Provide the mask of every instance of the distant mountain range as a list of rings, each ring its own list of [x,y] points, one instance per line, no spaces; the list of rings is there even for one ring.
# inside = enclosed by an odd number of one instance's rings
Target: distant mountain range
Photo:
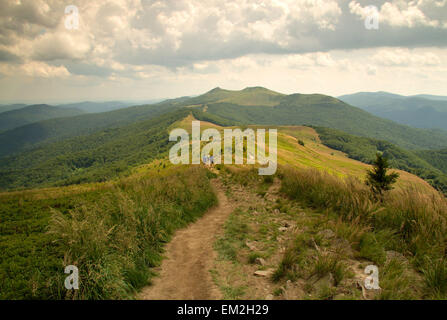
[[[415,95],[411,97],[416,97],[428,99],[433,100],[442,100],[447,101],[447,96],[430,95],[426,94],[418,94],[420,95]]]
[[[79,109],[71,107],[63,108],[56,107],[43,104],[39,105],[35,105],[25,106],[25,107],[7,111],[0,114],[0,132],[16,128],[21,126],[40,121],[54,118],[76,116],[85,112]]]
[[[72,103],[58,104],[54,104],[42,103],[38,105],[49,105],[54,107],[67,108],[74,108],[79,109],[87,113],[95,113],[106,112],[124,108],[131,106],[146,104],[150,104],[157,103],[163,101],[163,99],[153,99],[149,100],[122,101],[109,101],[99,102],[85,101]],[[16,104],[0,104],[0,114],[7,111],[21,109],[28,106],[35,105],[37,104],[30,104],[18,103]]]
[[[168,132],[171,125],[192,113],[196,119],[212,122],[216,124],[245,126],[250,124],[268,126],[304,125],[322,128],[336,129],[340,131],[326,131],[326,140],[331,142],[332,146],[364,161],[370,161],[376,150],[387,152],[399,167],[410,170],[441,188],[447,187],[447,178],[440,173],[446,169],[447,131],[418,129],[378,117],[333,97],[319,94],[282,94],[260,87],[252,87],[237,91],[216,88],[198,97],[185,97],[168,100],[156,104],[136,106],[102,113],[84,113],[76,116],[51,119],[33,123],[0,133],[0,187],[4,189],[36,186],[51,183],[76,183],[92,181],[103,181],[136,165],[144,163],[169,149]]]
[[[353,94],[340,96],[339,99],[345,102],[369,112],[377,116],[385,118],[404,124],[419,128],[435,128],[447,130],[447,97],[441,96],[426,95],[408,96],[404,96],[383,92],[360,92]]]
[[[150,118],[172,110],[171,102],[164,104],[136,106],[107,112],[97,113],[86,113],[71,117],[66,117],[35,122],[0,133],[0,157],[30,149],[35,147],[40,144],[58,141],[69,138],[83,135],[87,135],[99,130],[106,128],[124,126],[136,121]],[[1,120],[2,114],[0,115]]]
[[[76,103],[62,104],[58,105],[58,107],[65,108],[76,108],[81,110],[87,113],[96,113],[112,111],[138,105],[157,103],[163,100],[158,99],[156,100],[134,101],[116,101],[96,102],[92,102],[88,101]]]
[[[372,114],[344,102],[336,98],[320,94],[299,94],[283,95],[261,87],[253,87],[238,91],[225,90],[216,88],[200,96],[185,101],[184,105],[191,107],[203,107],[205,111],[240,124],[285,125],[306,125],[321,126],[340,130],[352,134],[386,140],[405,148],[412,149],[440,149],[447,146],[447,131],[431,129],[425,130],[414,128],[372,115]]]
[[[24,104],[1,104],[0,107],[0,113],[6,112],[7,111],[20,109],[28,105]]]
[[[395,122],[377,117],[365,111],[350,105],[336,98],[319,94],[295,94],[287,95],[279,93],[260,87],[251,87],[238,91],[216,88],[202,95],[194,97],[184,97],[164,101],[156,104],[136,106],[117,110],[99,113],[86,113],[71,117],[66,117],[35,122],[0,133],[0,157],[30,149],[40,144],[88,134],[107,128],[124,126],[136,121],[150,119],[164,113],[187,107],[191,109],[197,108],[204,111],[207,115],[225,119],[223,124],[298,125],[306,125],[321,126],[340,130],[352,134],[386,140],[405,148],[412,149],[442,149],[447,147],[447,131],[435,130],[423,130],[399,124]]]
[[[12,129],[35,122],[57,118],[74,116],[86,113],[99,113],[113,111],[137,105],[159,102],[161,100],[149,100],[142,102],[124,102],[118,101],[96,102],[84,101],[86,102],[73,103],[56,105],[40,104],[29,105],[25,104],[0,105],[0,132]]]

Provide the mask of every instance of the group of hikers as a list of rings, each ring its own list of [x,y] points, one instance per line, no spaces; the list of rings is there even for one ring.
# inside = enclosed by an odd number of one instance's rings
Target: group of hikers
[[[213,166],[214,164],[214,159],[212,155],[211,156],[207,155],[205,156],[203,156],[203,163],[207,166]]]

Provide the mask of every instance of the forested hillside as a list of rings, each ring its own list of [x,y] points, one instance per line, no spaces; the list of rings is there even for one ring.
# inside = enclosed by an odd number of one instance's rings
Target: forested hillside
[[[176,112],[166,114],[152,120],[141,121],[123,127],[104,129],[89,135],[77,137],[58,142],[46,144],[36,149],[13,156],[7,157],[0,160],[0,187],[4,189],[11,188],[76,184],[84,182],[105,181],[129,170],[133,166],[149,162],[161,156],[168,151],[169,143],[168,139],[169,135],[168,128],[172,123],[187,116],[191,110],[184,109]]]
[[[176,100],[171,100],[155,105],[148,105],[136,106],[109,112],[79,115],[74,117],[68,117],[49,120],[34,123],[0,133],[0,157],[27,150],[35,147],[40,144],[45,143],[59,141],[73,137],[89,134],[102,129],[110,127],[117,127],[127,125],[133,122],[141,120],[148,119],[179,108]]]
[[[44,120],[63,117],[69,117],[79,115],[85,113],[81,110],[76,108],[61,108],[43,104],[38,105],[30,105],[20,109],[7,111],[0,114],[0,132],[8,130],[28,124]]]
[[[311,95],[299,94],[285,95],[260,87],[255,87],[237,91],[233,91],[216,88],[200,96],[192,98],[185,97],[174,99],[151,105],[136,106],[108,112],[81,115],[73,117],[62,118],[37,122],[0,133],[0,157],[31,149],[42,143],[54,142],[73,137],[92,133],[103,128],[124,126],[133,122],[151,118],[184,107],[192,109],[199,109],[212,116],[217,116],[227,124],[294,125],[309,125],[322,126],[337,129],[352,134],[386,140],[408,149],[442,149],[447,147],[447,131],[418,129],[398,124],[389,120],[381,119],[332,97],[316,94]]]
[[[429,163],[434,167],[437,168],[447,174],[447,149],[442,149],[444,150],[427,150],[415,151],[415,152],[420,158],[425,160]]]
[[[26,106],[26,104],[3,104],[1,105],[0,106],[0,113],[1,113],[12,110],[17,110],[22,108]]]
[[[338,97],[343,101],[380,117],[386,118],[397,122],[419,128],[435,128],[447,130],[447,97],[425,96],[424,95],[409,97],[383,92],[364,92],[350,95],[346,95]]]
[[[381,119],[332,97],[316,94],[309,95],[303,94],[284,95],[261,87],[253,87],[238,91],[227,90],[216,88],[200,96],[192,98],[186,97],[168,100],[155,104],[138,106],[107,112],[82,115],[78,116],[38,122],[20,127],[0,133],[0,157],[9,155],[30,149],[42,143],[52,142],[95,132],[104,128],[123,126],[136,121],[147,119],[184,107],[205,111],[210,117],[213,115],[225,120],[225,124],[298,125],[314,125],[337,129],[348,133],[366,137],[382,139],[408,149],[432,149],[439,150],[447,147],[447,131],[418,129],[398,124],[389,120]]]
[[[58,107],[63,108],[76,108],[81,110],[87,113],[95,113],[106,112],[120,109],[125,108],[131,106],[137,105],[137,104],[130,102],[115,101],[99,102],[94,102],[86,101],[84,102],[64,104],[58,105]]]

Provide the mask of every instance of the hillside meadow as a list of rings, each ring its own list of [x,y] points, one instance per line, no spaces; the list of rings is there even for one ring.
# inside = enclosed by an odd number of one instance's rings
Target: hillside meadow
[[[240,128],[243,130],[249,127],[255,131],[258,129],[265,129],[267,133],[269,128],[278,129],[278,144],[277,148],[278,154],[278,163],[281,165],[289,165],[298,168],[313,168],[325,171],[334,175],[342,177],[354,176],[361,180],[365,178],[367,170],[372,167],[366,163],[366,160],[360,161],[348,157],[350,154],[331,148],[325,145],[326,141],[320,139],[320,131],[310,127],[304,126],[255,126],[250,125],[239,127],[225,127],[225,129],[231,129]],[[413,188],[422,190],[424,192],[431,193],[436,191],[427,182],[413,174],[403,170],[395,169],[401,175],[396,187],[401,188]],[[191,121],[198,120],[191,114],[181,121],[174,123],[170,128],[182,128],[191,133]],[[223,133],[224,127],[214,123],[207,121],[201,121],[201,130],[212,128],[217,129],[223,138]],[[266,135],[266,147],[268,151],[268,133]],[[196,114],[201,118],[205,113]],[[246,150],[244,146],[244,157],[246,157]],[[375,157],[374,151],[371,156]],[[233,144],[233,153],[234,151],[234,142]]]
[[[154,273],[150,270],[160,262],[164,245],[175,230],[193,221],[217,202],[210,186],[207,170],[200,167],[166,167],[166,164],[158,163],[149,167],[141,168],[138,173],[111,183],[77,187],[77,192],[72,192],[74,187],[49,188],[43,194],[36,190],[0,194],[0,247],[2,254],[0,258],[0,299],[116,299],[131,298],[136,290],[148,284]],[[83,287],[73,295],[64,288],[64,266],[73,264],[78,267]]]
[[[397,188],[387,194],[383,202],[378,202],[362,181],[353,176],[343,178],[318,169],[287,166],[281,166],[274,177],[259,177],[255,169],[242,166],[220,166],[222,177],[228,187],[228,194],[235,199],[237,206],[225,226],[224,235],[218,238],[215,245],[219,257],[213,270],[217,283],[228,298],[250,298],[253,293],[264,298],[268,287],[274,299],[313,299],[334,300],[382,299],[386,300],[413,299],[447,299],[447,262],[445,258],[447,226],[447,201],[441,194],[408,188]],[[377,265],[380,290],[367,290],[362,287],[365,279],[364,268],[369,265]],[[269,274],[265,280],[252,276],[253,270],[263,271]]]

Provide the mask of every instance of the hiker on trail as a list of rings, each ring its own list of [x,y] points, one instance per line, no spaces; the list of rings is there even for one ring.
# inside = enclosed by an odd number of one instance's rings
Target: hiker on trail
[[[214,161],[213,156],[210,156],[209,160],[210,158],[210,165],[213,165],[214,163]]]
[[[204,159],[204,163],[206,166],[210,166],[210,159],[209,154],[208,156],[204,156],[203,161]]]

